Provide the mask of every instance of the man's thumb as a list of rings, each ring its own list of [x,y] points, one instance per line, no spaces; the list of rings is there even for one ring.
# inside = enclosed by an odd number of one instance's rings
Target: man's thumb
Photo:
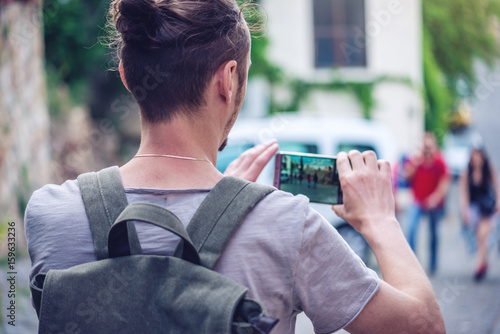
[[[345,209],[343,204],[339,204],[337,205],[332,205],[332,209],[340,218],[344,219]]]

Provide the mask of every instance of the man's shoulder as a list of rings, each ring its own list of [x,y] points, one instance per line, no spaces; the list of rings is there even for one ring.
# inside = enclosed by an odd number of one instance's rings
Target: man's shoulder
[[[65,215],[74,215],[76,210],[84,210],[84,209],[77,180],[68,180],[60,185],[52,184],[48,184],[37,190],[32,195],[27,205],[25,216],[25,220],[27,224],[45,217],[47,218],[52,215],[62,216]]]
[[[309,208],[309,200],[306,196],[302,195],[294,195],[290,193],[279,190],[275,190],[263,198],[254,209],[259,210],[269,210],[274,211],[284,209],[288,209],[305,210]]]
[[[48,184],[33,192],[33,193],[30,199],[30,203],[39,204],[46,204],[51,201],[71,201],[75,199],[80,197],[80,192],[77,180],[66,180],[63,184],[59,185],[53,184]]]
[[[311,219],[311,215],[316,212],[309,206],[309,199],[303,195],[294,195],[290,193],[279,190],[275,190],[259,201],[248,215],[246,220],[254,222],[258,221],[263,222],[269,222],[265,224],[268,228],[268,223],[273,222],[273,225],[277,225],[287,229],[293,229],[302,228],[307,220]]]

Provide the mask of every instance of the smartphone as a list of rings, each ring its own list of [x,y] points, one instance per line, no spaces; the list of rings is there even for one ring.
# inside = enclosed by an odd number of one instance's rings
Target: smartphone
[[[281,190],[289,192],[295,195],[300,194],[307,196],[311,202],[329,204],[343,204],[343,197],[338,174],[335,157],[314,154],[310,154],[287,152],[280,152],[276,154],[274,174],[274,186]]]

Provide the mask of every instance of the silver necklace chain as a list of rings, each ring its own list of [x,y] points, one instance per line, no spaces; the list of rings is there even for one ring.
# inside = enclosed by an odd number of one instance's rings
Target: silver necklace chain
[[[134,158],[144,158],[157,157],[170,158],[183,160],[192,161],[203,161],[212,164],[209,160],[205,159],[196,158],[190,157],[178,156],[174,155],[156,154],[141,154],[139,155],[135,155]]]

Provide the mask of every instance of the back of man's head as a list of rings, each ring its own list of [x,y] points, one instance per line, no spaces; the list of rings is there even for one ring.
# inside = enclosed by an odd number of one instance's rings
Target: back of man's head
[[[110,11],[118,34],[118,54],[123,66],[127,86],[138,103],[144,120],[151,123],[167,121],[178,112],[195,115],[197,110],[205,104],[204,95],[207,85],[221,64],[230,60],[236,60],[238,79],[241,87],[246,79],[247,64],[250,45],[250,37],[246,23],[238,6],[234,0],[113,0]]]

